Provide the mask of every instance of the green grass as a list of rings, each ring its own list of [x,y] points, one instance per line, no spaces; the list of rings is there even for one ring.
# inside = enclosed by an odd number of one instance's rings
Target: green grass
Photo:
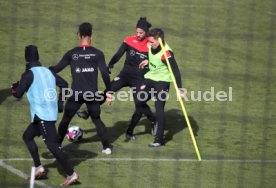
[[[193,0],[159,1],[155,0],[141,1],[85,1],[81,2],[71,1],[45,1],[0,1],[0,50],[1,54],[0,111],[0,159],[8,159],[3,162],[27,174],[31,172],[32,160],[16,161],[7,160],[14,158],[31,158],[22,140],[22,133],[30,122],[28,102],[25,97],[19,101],[8,95],[8,89],[13,82],[17,81],[24,70],[24,47],[29,44],[36,44],[39,48],[41,62],[46,66],[56,64],[65,52],[78,44],[76,36],[77,26],[80,22],[88,21],[93,23],[93,45],[102,49],[108,62],[126,36],[134,34],[136,22],[140,16],[147,16],[152,25],[164,29],[167,41],[173,49],[182,75],[183,86],[190,91],[208,91],[212,86],[217,91],[227,91],[230,86],[233,90],[233,101],[223,102],[187,101],[185,105],[193,127],[198,129],[196,138],[203,161],[162,161],[157,159],[197,159],[193,144],[179,105],[175,98],[173,86],[171,87],[170,98],[166,105],[166,126],[165,135],[168,140],[165,147],[150,149],[146,145],[153,140],[149,133],[149,122],[143,118],[135,130],[137,141],[126,143],[124,134],[134,108],[133,102],[125,102],[115,101],[110,108],[102,106],[102,118],[108,128],[108,132],[114,148],[111,156],[101,155],[101,145],[91,122],[76,118],[72,119],[72,124],[77,124],[85,130],[84,138],[78,143],[65,142],[65,151],[80,176],[80,184],[73,187],[197,187],[266,187],[274,187],[276,172],[276,143],[275,139],[276,133],[275,87],[276,69],[274,64],[276,51],[275,44],[276,6],[273,0],[262,1],[244,0],[239,1],[215,0],[211,1]],[[52,187],[56,187],[64,180],[64,173],[48,151],[41,138],[36,138],[44,164],[49,170],[48,179],[41,181]],[[28,187],[28,182],[0,166],[0,179],[1,187]],[[115,67],[111,75],[113,79],[123,67],[124,57]],[[59,74],[71,83],[70,69],[66,68]],[[157,161],[134,160],[144,158],[156,159]],[[154,109],[154,103],[150,102],[150,106]],[[264,163],[271,159],[274,163]],[[102,160],[108,157],[115,160]],[[231,158],[237,162],[228,162]],[[102,81],[99,88],[104,88]],[[242,162],[238,160],[250,160]],[[264,162],[253,162],[259,160]]]

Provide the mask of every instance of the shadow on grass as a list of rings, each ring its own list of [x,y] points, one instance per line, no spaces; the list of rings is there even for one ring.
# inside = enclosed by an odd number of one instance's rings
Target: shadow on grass
[[[188,127],[184,116],[183,115],[182,111],[177,109],[172,109],[170,110],[165,112],[165,119],[166,123],[165,126],[165,130],[166,134],[164,136],[165,143],[173,139],[173,136],[184,129]],[[128,121],[119,121],[115,123],[112,127],[107,127],[107,131],[109,138],[110,143],[114,143],[119,137],[125,134],[127,129],[130,122],[130,120]],[[100,139],[96,132],[96,128],[91,128],[93,129],[89,129],[83,130],[85,134],[92,133],[94,132],[94,135],[91,137],[81,139],[81,140],[77,142],[81,144],[83,143],[96,142],[100,142]],[[151,134],[151,122],[143,116],[142,119],[137,126],[145,126],[145,131],[141,132],[136,132],[135,135],[138,135]],[[194,135],[194,136],[198,136],[199,127],[196,121],[192,116],[188,116]],[[88,122],[91,119],[89,118]]]
[[[0,92],[0,104],[1,104],[5,101],[7,97],[11,96],[10,89],[11,88],[7,88],[5,89],[1,89]]]
[[[164,139],[165,141],[165,143],[173,139],[173,136],[184,129],[188,128],[188,126],[184,116],[181,110],[175,109],[173,109],[166,112],[166,122],[165,131],[167,131],[167,132]],[[188,116],[193,132],[194,136],[196,136],[198,135],[199,127],[196,121],[192,116]]]
[[[118,121],[111,127],[107,127],[107,132],[109,139],[109,140],[111,144],[117,140],[122,134],[125,134],[127,128],[129,123],[129,121]],[[85,135],[86,134],[91,132],[95,132],[95,135],[91,136],[93,137],[84,138],[79,141],[79,143],[83,143],[94,142],[100,141],[100,139],[96,132],[96,129],[94,128],[92,129],[88,129],[84,130]]]
[[[184,116],[183,115],[182,111],[177,109],[171,109],[173,110],[166,111],[165,114],[166,125],[165,126],[165,133],[166,131],[165,138],[164,137],[165,142],[172,140],[174,135],[188,127]],[[115,142],[118,138],[126,133],[126,130],[130,121],[118,121],[112,127],[108,127],[107,129],[110,139],[111,143]],[[143,118],[139,123],[137,126],[145,126],[145,131],[141,132],[136,132],[135,135],[138,135],[151,134],[151,122],[147,119],[143,117]],[[199,129],[199,127],[196,121],[192,116],[188,116],[194,135],[195,136],[197,136]],[[99,141],[99,139],[96,134],[95,136],[88,138],[85,142],[95,141]]]
[[[165,132],[164,139],[165,143],[166,143],[173,139],[173,136],[179,132],[187,128],[188,128],[185,118],[183,115],[182,111],[177,109],[171,109],[173,110],[166,111],[165,114]],[[148,120],[147,119],[143,119],[139,124],[138,126],[145,125],[145,131],[136,133],[136,135],[151,134],[151,126]],[[194,135],[196,137],[199,130],[199,127],[196,121],[192,116],[188,116]]]
[[[183,115],[182,111],[178,109],[172,109],[170,110],[165,112],[165,118],[166,122],[165,129],[166,134],[164,136],[165,143],[173,139],[173,136],[184,129],[187,128],[187,124],[184,116]],[[127,129],[130,122],[130,120],[128,121],[119,121],[115,123],[112,127],[107,127],[107,131],[109,138],[110,143],[114,143],[119,137],[125,134]],[[137,126],[145,126],[145,131],[141,132],[135,132],[135,135],[138,135],[151,134],[151,122],[143,116],[142,118]],[[194,135],[197,136],[197,134],[199,130],[199,126],[198,126],[196,121],[192,116],[188,116]],[[77,143],[80,143],[98,142],[101,140],[100,139],[97,134],[94,134],[92,137],[84,138]],[[92,132],[96,133],[96,129],[92,128],[93,129],[88,129],[84,130],[85,135],[86,134]],[[126,138],[125,142],[129,141]],[[89,118],[88,122],[91,119]]]
[[[62,149],[70,163],[72,167],[78,166],[78,165],[84,161],[85,161],[90,158],[94,158],[98,155],[97,154],[88,150],[80,150],[79,147],[79,142],[75,143],[73,142],[69,144],[68,144],[62,148]],[[43,165],[47,170],[47,171],[52,168],[57,168],[58,172],[66,178],[67,176],[64,170],[59,163],[56,160],[51,163],[45,164],[47,165]],[[42,153],[42,157],[47,159],[51,159],[54,158],[52,154],[49,152],[44,152],[46,153]],[[81,184],[81,182],[78,182],[74,184]]]

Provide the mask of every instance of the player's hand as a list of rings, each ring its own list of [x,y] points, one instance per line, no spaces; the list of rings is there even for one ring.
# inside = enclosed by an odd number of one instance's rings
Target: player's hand
[[[106,95],[106,103],[109,107],[111,105],[112,101],[112,94],[109,92],[107,92]]]
[[[18,87],[19,83],[19,81],[16,82],[11,85],[11,88],[14,88]]]
[[[12,94],[16,93],[16,88],[18,87],[19,83],[19,81],[18,81],[14,83],[13,83],[10,88],[11,88],[11,92]]]
[[[151,43],[149,42],[147,42],[147,48],[150,48],[151,47]]]
[[[108,73],[111,74],[111,69],[114,67],[112,66],[107,66]]]
[[[147,59],[143,61],[139,64],[139,69],[144,69],[145,66],[148,65],[149,61]]]
[[[58,99],[58,112],[61,113],[64,111],[64,102],[60,99]]]
[[[177,97],[179,101],[180,99],[185,97],[185,92],[181,89],[179,88],[177,93]]]

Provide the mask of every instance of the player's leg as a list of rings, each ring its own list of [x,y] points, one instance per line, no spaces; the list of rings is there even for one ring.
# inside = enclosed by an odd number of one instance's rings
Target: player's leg
[[[122,88],[127,86],[127,84],[124,73],[120,73],[119,75],[114,78],[111,82],[110,91],[115,92],[116,92]],[[89,113],[85,110],[83,111],[77,112],[78,117],[85,119],[88,119],[89,115]]]
[[[142,112],[143,109],[141,108],[140,110],[139,105],[139,103],[137,103],[136,107],[135,105],[135,110],[131,118],[131,121],[127,129],[126,134],[126,139],[129,140],[134,140],[136,139],[133,133],[134,129],[138,123],[141,118],[143,113]]]
[[[156,123],[156,119],[153,113],[147,103],[143,103],[141,104],[142,106],[142,112],[141,110],[138,114],[138,112],[136,109],[132,116],[132,120],[131,124],[138,124],[138,123],[140,120],[143,114],[144,114],[151,123],[151,128],[153,129]],[[137,94],[138,93],[134,92],[133,95],[135,105],[135,109],[139,108],[138,107],[137,103],[140,101],[137,99]],[[137,89],[133,90],[135,91]]]
[[[121,73],[115,77],[111,82],[111,86],[110,90],[114,92],[116,92],[122,88],[128,86],[127,81],[127,75],[124,74],[126,73]]]
[[[42,135],[40,134],[40,130],[37,124],[33,123],[31,123],[27,128],[23,134],[23,139],[32,157],[34,162],[34,166],[37,167],[41,166],[41,163],[38,151],[38,149],[37,145],[34,140],[34,137]]]
[[[156,89],[157,93],[155,97],[156,99],[155,103],[156,113],[156,118],[157,126],[156,135],[153,143],[149,144],[150,147],[157,147],[163,145],[164,145],[164,140],[163,140],[165,124],[165,112],[164,110],[167,99],[169,92],[169,83],[165,82],[156,82],[155,87],[155,91]]]
[[[146,102],[151,99],[150,89],[151,91],[151,86],[147,81],[139,87],[137,87],[137,90],[135,94],[134,92],[135,104],[135,111],[133,115],[129,126],[128,127],[126,134],[126,138],[129,140],[134,140],[135,138],[135,136],[133,134],[134,129],[138,123],[143,113],[143,112],[147,111],[144,109],[147,108]]]
[[[67,175],[71,175],[73,174],[73,170],[67,159],[65,155],[59,147],[58,139],[58,135],[55,126],[55,122],[53,121],[45,121],[41,120],[40,122],[39,120],[39,126],[43,139],[49,150],[54,156],[64,169]]]
[[[77,110],[81,107],[82,103],[82,101],[75,101],[75,99],[72,95],[67,101],[65,105],[64,113],[61,121],[58,128],[58,142],[61,144],[67,132],[68,127],[70,122],[75,114],[76,114]]]
[[[86,102],[87,109],[93,123],[95,124],[97,133],[101,140],[103,146],[103,150],[106,150],[107,148],[111,149],[110,146],[108,139],[106,126],[105,125],[101,119],[100,117],[101,109],[100,111],[100,106],[99,102],[95,101],[90,101],[92,102]],[[106,153],[109,154],[111,153]]]
[[[55,126],[55,121],[46,121],[40,120],[38,125],[42,136],[45,143],[50,152],[52,153],[58,162],[62,167],[68,176],[64,183],[66,185],[68,185],[74,183],[78,180],[79,176],[75,173],[66,156],[63,152],[59,147],[58,136]]]
[[[156,118],[150,108],[147,103],[144,103],[143,109],[143,113],[151,123],[155,123],[156,119]]]
[[[138,88],[140,87],[144,87],[146,81],[145,80],[143,76],[137,77],[136,75],[135,79],[132,79],[130,84],[132,88],[134,101],[135,103],[135,109],[137,106],[137,101],[138,103],[137,95],[137,91],[142,89]],[[155,123],[156,119],[153,113],[147,103],[143,103],[143,110],[142,114],[144,114],[151,123]]]

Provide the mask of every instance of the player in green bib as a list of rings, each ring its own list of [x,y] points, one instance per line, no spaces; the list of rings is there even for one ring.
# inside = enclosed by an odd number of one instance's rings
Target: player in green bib
[[[181,78],[180,72],[174,57],[173,51],[165,41],[164,38],[164,32],[160,29],[156,28],[149,31],[149,50],[148,59],[140,63],[139,68],[143,69],[147,65],[149,65],[149,71],[144,75],[145,79],[144,83],[138,88],[137,95],[139,101],[137,105],[137,113],[142,113],[144,104],[145,103],[152,98],[155,97],[156,121],[155,138],[153,142],[148,145],[151,147],[157,147],[165,144],[164,140],[165,116],[164,109],[166,101],[168,98],[170,83],[172,80],[170,73],[168,69],[166,60],[160,45],[158,38],[161,38],[164,45],[167,56],[173,72],[180,92],[182,87]],[[137,124],[131,124],[128,129],[133,131],[136,125]],[[136,121],[130,121],[133,122],[138,122]]]

